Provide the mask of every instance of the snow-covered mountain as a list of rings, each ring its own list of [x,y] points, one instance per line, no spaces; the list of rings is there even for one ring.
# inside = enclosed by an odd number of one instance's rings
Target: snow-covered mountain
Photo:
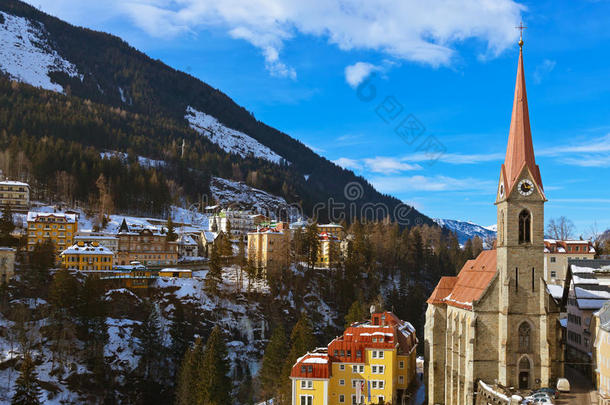
[[[0,12],[0,70],[8,74],[12,78],[42,88],[58,92],[63,92],[62,86],[51,81],[49,73],[61,71],[72,77],[81,77],[75,65],[61,57],[48,41],[45,32],[44,24],[2,12]]]
[[[245,133],[229,128],[222,124],[214,117],[188,106],[185,117],[192,128],[200,134],[205,136],[218,145],[227,152],[236,154],[242,157],[252,156],[265,159],[274,163],[279,163],[283,158]]]
[[[471,222],[447,219],[438,219],[433,219],[439,226],[444,227],[456,233],[460,244],[464,244],[468,240],[478,236],[484,241],[487,239],[496,237],[497,227],[495,224],[487,227],[484,227]]]

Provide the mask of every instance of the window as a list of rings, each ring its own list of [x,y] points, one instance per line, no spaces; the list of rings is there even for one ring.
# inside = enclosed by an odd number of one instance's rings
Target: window
[[[551,257],[550,260],[551,263],[555,263],[556,261],[556,257]]]
[[[400,361],[399,364],[399,369],[404,369],[404,361]]]
[[[339,394],[339,401],[340,403],[344,403],[345,401],[345,397],[342,393],[340,396]]]
[[[359,402],[358,400],[357,402],[356,395],[352,395],[352,403],[353,405],[357,404],[361,404],[365,403],[365,398],[363,394],[362,396],[361,394]]]
[[[344,379],[340,379],[339,381],[339,385],[342,386],[346,385],[345,384],[345,380]]]
[[[384,357],[384,351],[379,351],[378,354],[378,358],[383,359]]]
[[[523,210],[519,215],[519,243],[531,243],[531,213],[527,210]]]
[[[339,369],[340,371],[344,371],[345,370],[345,366],[346,365],[343,364],[339,365]]]
[[[384,402],[385,400],[383,395],[379,395],[378,398],[378,404],[384,404]]]
[[[523,352],[526,352],[530,350],[530,340],[531,328],[529,324],[530,323],[524,322],[519,326],[518,332],[519,336],[519,350]]]
[[[301,388],[304,389],[313,389],[313,381],[311,380],[301,380]]]
[[[383,374],[384,372],[384,366],[379,365],[379,366],[374,365],[372,366],[371,367],[371,372],[374,374]]]
[[[377,358],[377,351],[373,350],[372,353],[372,358]]]
[[[313,405],[313,396],[311,395],[301,395],[300,398],[300,405]]]
[[[551,273],[551,278],[556,278],[556,271],[552,270]]]
[[[400,375],[402,376],[399,376],[399,384],[404,384],[404,376]]]
[[[361,350],[358,350],[356,353],[356,357],[358,357],[358,358],[362,356],[362,354]]]

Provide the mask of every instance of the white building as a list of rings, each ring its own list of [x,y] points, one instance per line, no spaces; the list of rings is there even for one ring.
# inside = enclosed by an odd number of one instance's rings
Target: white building
[[[231,233],[233,237],[240,237],[246,240],[247,236],[247,233],[255,228],[255,218],[257,215],[247,211],[233,210],[223,210],[211,217],[210,217],[208,226],[210,231],[227,233],[227,224],[230,223]]]
[[[178,246],[178,254],[179,258],[198,257],[198,244],[194,237],[188,234],[181,234],[177,240]]]
[[[550,284],[563,285],[565,280],[568,266],[568,260],[590,260],[595,258],[596,251],[593,247],[591,242],[586,240],[564,240],[544,239],[544,278],[546,282]]]
[[[0,208],[10,206],[13,211],[20,212],[27,212],[30,201],[30,188],[29,184],[17,181],[10,181],[6,180],[4,181],[0,181]]]
[[[594,339],[594,332],[592,328],[592,319],[595,312],[601,309],[610,298],[610,260],[569,260],[565,286],[570,288],[567,296],[566,361],[578,364],[584,373],[591,375],[592,369],[585,364],[591,364]]]

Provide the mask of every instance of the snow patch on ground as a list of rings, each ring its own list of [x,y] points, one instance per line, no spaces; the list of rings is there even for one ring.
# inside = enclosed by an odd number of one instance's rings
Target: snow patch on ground
[[[4,23],[0,25],[0,70],[4,71],[13,79],[38,87],[58,92],[63,92],[62,86],[52,82],[49,76],[49,72],[62,71],[72,77],[81,77],[75,65],[64,59],[51,47],[46,38],[44,25],[38,22],[34,22],[24,18],[0,12],[4,19]]]
[[[251,155],[255,157],[265,159],[274,163],[279,163],[283,158],[266,146],[263,145],[253,138],[244,133],[227,127],[220,123],[217,119],[210,115],[206,114],[188,106],[185,117],[192,128],[200,134],[208,138],[227,152],[236,154],[244,158]]]
[[[162,160],[157,160],[141,156],[138,156],[138,164],[143,167],[152,168],[161,167],[166,166],[166,162]],[[115,151],[107,151],[105,152],[101,152],[100,155],[102,159],[106,159],[117,158],[126,163],[128,157],[127,153]]]

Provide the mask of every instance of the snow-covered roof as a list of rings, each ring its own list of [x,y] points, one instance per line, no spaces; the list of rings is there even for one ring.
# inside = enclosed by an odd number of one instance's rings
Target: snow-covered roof
[[[94,246],[90,244],[84,244],[80,247],[79,244],[75,244],[61,252],[61,255],[71,254],[86,255],[110,255],[110,256],[114,255],[112,251],[102,245]]]
[[[79,240],[119,240],[115,237],[117,236],[109,235],[89,235],[85,233],[81,233],[74,236],[74,240],[78,241]]]
[[[35,221],[40,218],[47,218],[51,217],[56,218],[61,218],[65,219],[67,223],[76,223],[76,214],[69,214],[57,212],[53,212],[49,213],[45,212],[41,212],[29,211],[27,215],[27,222],[31,222]]]
[[[217,238],[218,234],[217,232],[207,231],[203,231],[202,234],[204,237],[206,241],[206,242],[213,243],[216,238]]]
[[[197,243],[191,235],[185,234],[180,235],[180,236],[178,240],[178,244],[180,245],[187,246],[197,246]]]
[[[549,293],[554,299],[558,300],[562,299],[564,290],[564,287],[560,285],[548,284],[547,289]]]
[[[23,182],[15,181],[3,180],[5,181],[0,181],[0,185],[17,186],[22,186],[29,187],[29,184]]]

